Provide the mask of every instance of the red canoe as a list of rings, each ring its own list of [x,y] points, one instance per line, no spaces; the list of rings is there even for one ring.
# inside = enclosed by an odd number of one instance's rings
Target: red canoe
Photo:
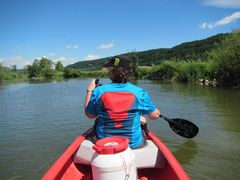
[[[137,173],[138,179],[143,180],[156,180],[160,179],[175,180],[188,180],[190,179],[179,163],[173,155],[160,139],[154,135],[151,131],[147,131],[147,137],[149,144],[150,144],[148,148],[151,148],[154,146],[158,152],[157,154],[151,153],[151,149],[148,149],[147,154],[141,155],[145,150],[144,148],[136,151],[142,151],[139,156],[139,152],[137,153],[139,157],[136,158],[136,163],[140,163],[141,168],[137,168]],[[78,149],[85,139],[85,135],[81,135],[75,140],[59,158],[50,168],[41,179],[46,180],[60,179],[65,180],[92,180],[93,178],[91,165],[88,165],[74,162],[74,159],[77,153]],[[156,156],[151,158],[157,159],[154,162],[152,167],[148,165],[144,166],[144,156],[148,162],[150,156]],[[161,158],[158,157],[160,153]]]

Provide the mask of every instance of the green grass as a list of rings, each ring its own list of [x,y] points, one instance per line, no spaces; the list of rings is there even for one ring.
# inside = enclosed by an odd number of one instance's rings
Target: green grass
[[[195,82],[196,80],[203,79],[212,79],[214,74],[215,65],[213,62],[203,61],[165,61],[160,64],[153,67],[138,67],[138,77],[142,79],[163,80],[167,80],[183,82]]]

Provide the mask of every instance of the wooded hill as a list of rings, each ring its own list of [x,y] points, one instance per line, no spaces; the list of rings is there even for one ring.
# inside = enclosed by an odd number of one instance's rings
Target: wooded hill
[[[133,53],[137,57],[138,61],[138,65],[143,66],[150,66],[159,64],[163,61],[165,60],[182,61],[182,60],[187,61],[199,60],[203,61],[207,60],[207,56],[208,57],[210,52],[220,46],[223,39],[231,33],[229,33],[223,34],[222,32],[222,34],[218,34],[207,38],[206,39],[198,40],[190,42],[186,42],[171,48],[162,48],[149,50],[138,52],[129,52],[124,54],[127,55]],[[110,57],[108,57],[99,59],[95,60],[85,61],[80,61],[76,63],[72,64],[66,67],[87,70],[94,70],[101,69],[102,65],[106,63],[109,58]]]

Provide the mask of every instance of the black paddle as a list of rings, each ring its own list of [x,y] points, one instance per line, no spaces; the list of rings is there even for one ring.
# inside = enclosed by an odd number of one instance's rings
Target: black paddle
[[[163,115],[160,115],[159,117],[164,119],[164,120],[168,121],[170,127],[174,132],[183,137],[188,138],[192,138],[196,136],[198,134],[199,130],[199,129],[196,125],[189,121],[184,119],[177,118],[171,119]]]

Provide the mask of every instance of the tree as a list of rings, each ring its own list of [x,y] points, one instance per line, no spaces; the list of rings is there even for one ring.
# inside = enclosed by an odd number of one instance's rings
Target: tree
[[[35,59],[32,65],[28,65],[27,67],[28,77],[31,78],[35,78],[39,76],[40,75],[41,67],[40,69],[40,64],[38,59]]]
[[[17,65],[12,65],[11,67],[11,71],[16,72],[17,70]]]
[[[44,77],[48,79],[48,78],[52,78],[53,74],[53,67],[52,69],[53,62],[47,58],[45,57],[40,58],[42,59],[35,59],[32,65],[28,65],[27,67],[28,77],[31,78],[35,78],[43,76]]]
[[[57,61],[56,65],[55,66],[55,70],[58,71],[62,71],[60,72],[64,71],[64,67],[61,61]]]
[[[53,74],[53,69],[52,65],[53,67],[53,62],[47,58],[46,57],[42,57],[40,60],[39,64],[40,66],[42,76],[43,76],[48,79],[51,78],[52,78]]]
[[[4,68],[0,62],[0,82],[3,81],[4,77]]]

